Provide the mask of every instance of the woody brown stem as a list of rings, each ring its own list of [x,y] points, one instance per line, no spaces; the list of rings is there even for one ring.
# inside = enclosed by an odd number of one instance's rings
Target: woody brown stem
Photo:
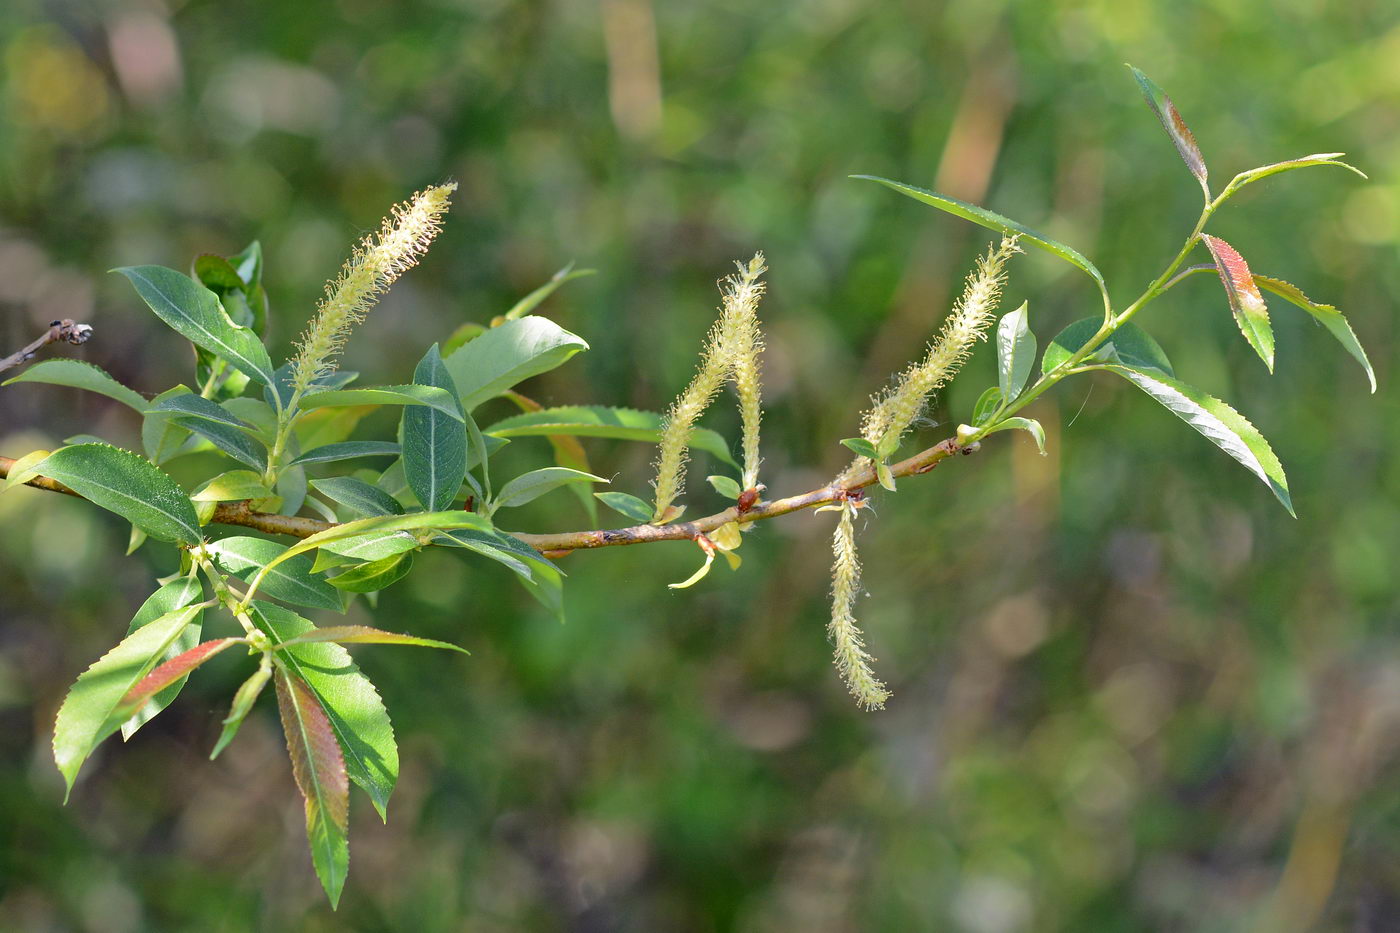
[[[90,325],[77,323],[69,318],[52,322],[48,330],[38,338],[18,351],[0,360],[0,372],[13,368],[33,358],[44,347],[53,342],[65,342],[75,345],[81,345],[91,337],[92,329]]]
[[[694,521],[661,525],[646,524],[616,529],[604,529],[548,534],[512,533],[514,537],[552,557],[576,550],[667,541],[689,541],[713,531],[730,522],[746,524],[839,501],[852,492],[878,482],[872,465],[855,470],[845,483],[828,485],[789,497],[761,502],[742,512],[735,506]],[[305,538],[331,528],[335,525],[318,519],[253,511],[245,500],[218,504],[213,514],[212,523],[252,528],[266,533]],[[969,454],[978,449],[977,444],[961,448],[955,438],[950,438],[890,467],[891,474],[898,478],[926,473],[955,453]],[[46,477],[37,476],[27,482],[31,487],[82,497],[71,489]],[[15,462],[12,458],[0,457],[0,478],[7,477]]]

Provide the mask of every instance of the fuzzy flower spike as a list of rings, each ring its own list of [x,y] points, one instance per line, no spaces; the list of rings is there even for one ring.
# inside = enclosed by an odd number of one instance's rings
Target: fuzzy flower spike
[[[690,435],[700,415],[706,410],[726,380],[732,377],[738,397],[743,429],[743,477],[745,489],[757,485],[761,409],[759,361],[762,345],[757,309],[766,287],[759,280],[767,268],[761,251],[746,264],[737,262],[738,272],[720,282],[722,298],[720,315],[708,333],[696,375],[667,412],[658,448],[654,522],[664,522],[673,517],[672,503],[683,490]]]
[[[361,322],[377,300],[399,276],[415,265],[439,231],[441,218],[450,207],[450,196],[457,186],[455,182],[420,191],[411,200],[395,206],[383,221],[379,232],[367,236],[356,246],[337,279],[330,283],[314,317],[298,343],[293,372],[294,397],[299,398],[317,378],[333,371],[336,358],[356,325]]]

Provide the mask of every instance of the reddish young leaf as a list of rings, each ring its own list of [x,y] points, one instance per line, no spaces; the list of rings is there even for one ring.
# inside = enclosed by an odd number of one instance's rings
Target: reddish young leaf
[[[1274,339],[1265,302],[1246,261],[1234,248],[1219,238],[1203,234],[1202,238],[1210,252],[1225,289],[1231,310],[1243,335],[1272,373],[1274,366]]]
[[[315,693],[301,680],[279,666],[275,681],[278,702],[295,780],[305,800],[307,834],[315,870],[334,908],[337,904],[348,872],[348,778],[342,751],[327,715]]]
[[[297,645],[315,642],[334,642],[342,644],[354,643],[414,645],[449,649],[467,654],[466,650],[452,644],[436,640],[389,632],[362,625],[348,625],[319,628],[290,639],[279,645],[279,649]]]
[[[1202,155],[1191,131],[1169,97],[1141,71],[1129,65],[1149,105],[1169,135],[1183,160],[1209,197],[1207,181],[1207,168]]]
[[[122,698],[119,704],[120,708],[133,711],[141,706],[152,696],[188,674],[207,660],[233,644],[243,640],[235,638],[223,638],[204,642],[166,662],[157,667],[131,688]]]

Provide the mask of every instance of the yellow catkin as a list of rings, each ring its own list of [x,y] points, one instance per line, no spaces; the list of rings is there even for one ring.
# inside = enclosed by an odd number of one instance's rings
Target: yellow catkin
[[[860,565],[857,556],[854,535],[855,503],[843,501],[841,515],[833,537],[832,610],[828,633],[834,647],[834,663],[842,679],[862,710],[882,709],[890,694],[884,684],[876,678],[870,666],[872,659],[865,649],[863,638],[854,616],[854,605],[860,591]]]
[[[298,398],[317,378],[333,370],[335,360],[349,335],[378,299],[400,275],[415,265],[439,231],[441,217],[450,208],[450,196],[457,186],[454,182],[419,191],[411,200],[395,206],[383,221],[379,232],[365,237],[354,249],[337,279],[327,284],[325,296],[307,329],[298,342],[293,371],[293,390]]]
[[[931,395],[951,380],[971,352],[977,341],[984,338],[995,317],[1006,276],[1005,264],[1012,255],[1019,252],[1015,237],[1004,237],[999,245],[980,258],[974,271],[968,278],[963,292],[922,361],[912,365],[901,374],[893,386],[872,400],[875,404],[864,416],[861,433],[863,438],[876,447],[901,437],[921,414]],[[859,468],[864,459],[859,459],[842,475],[844,479]]]
[[[759,356],[763,345],[756,311],[765,287],[758,279],[767,270],[760,252],[748,264],[736,263],[740,272],[721,281],[722,302],[719,317],[708,333],[696,375],[673,404],[665,417],[658,449],[654,521],[663,521],[674,500],[683,491],[690,436],[698,420],[728,378],[734,379],[743,424],[744,480],[746,488],[757,482],[761,397],[759,379]]]

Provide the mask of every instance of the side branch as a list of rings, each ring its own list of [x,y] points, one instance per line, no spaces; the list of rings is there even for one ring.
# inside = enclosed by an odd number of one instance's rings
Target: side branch
[[[48,330],[41,336],[18,351],[0,360],[0,372],[13,368],[33,358],[44,347],[53,342],[67,342],[74,345],[80,345],[86,342],[93,332],[90,325],[77,323],[69,318],[52,322]]]
[[[514,537],[552,557],[575,550],[666,541],[690,540],[713,531],[730,522],[747,524],[838,501],[848,493],[874,484],[878,481],[872,465],[855,470],[843,483],[834,483],[797,495],[758,503],[742,513],[737,506],[693,521],[661,525],[646,524],[623,528],[546,534],[512,533]],[[218,504],[211,519],[212,523],[252,528],[266,533],[305,538],[334,527],[333,523],[306,517],[290,516],[254,511],[245,500]],[[971,454],[980,447],[976,444],[962,448],[954,438],[949,438],[891,467],[892,476],[905,477],[927,473],[954,453]],[[27,481],[28,486],[80,497],[78,493],[49,478],[37,476]],[[0,456],[0,478],[7,477],[16,460]]]

